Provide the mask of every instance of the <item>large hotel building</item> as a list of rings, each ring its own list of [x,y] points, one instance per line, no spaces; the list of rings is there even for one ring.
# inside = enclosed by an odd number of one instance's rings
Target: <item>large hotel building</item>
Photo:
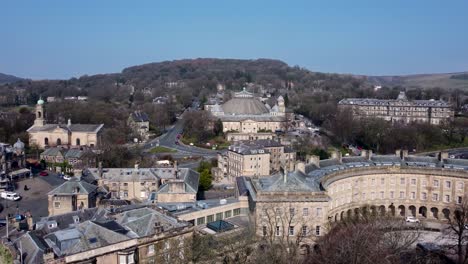
[[[404,92],[401,92],[396,100],[388,100],[361,98],[349,98],[341,100],[338,104],[338,107],[342,109],[351,109],[354,116],[362,118],[373,117],[385,119],[387,121],[408,123],[413,122],[424,122],[436,125],[443,123],[443,121],[450,119],[454,117],[454,112],[451,108],[450,104],[442,100],[408,100]]]

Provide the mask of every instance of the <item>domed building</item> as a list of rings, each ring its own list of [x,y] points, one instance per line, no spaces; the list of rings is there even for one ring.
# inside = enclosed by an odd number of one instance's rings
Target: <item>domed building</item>
[[[251,93],[244,89],[240,92],[235,93],[233,98],[222,105],[216,104],[208,108],[215,120],[220,119],[223,124],[223,132],[226,133],[228,140],[233,141],[244,140],[271,139],[275,131],[284,130],[286,119],[286,110],[283,97],[279,96],[275,105],[271,106],[263,103]]]
[[[69,118],[67,124],[47,124],[45,117],[45,113],[44,100],[39,99],[36,106],[35,111],[36,118],[35,118],[34,123],[27,131],[29,135],[29,145],[35,145],[38,147],[43,149],[48,147],[59,146],[71,146],[75,147],[86,146],[93,147],[99,145],[101,132],[104,125],[102,124],[72,124]]]

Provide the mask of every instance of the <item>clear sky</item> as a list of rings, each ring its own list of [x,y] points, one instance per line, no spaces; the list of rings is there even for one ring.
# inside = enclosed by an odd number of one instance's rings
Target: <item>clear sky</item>
[[[314,71],[379,75],[468,71],[468,0],[437,1],[427,0],[396,0],[388,1],[372,0],[274,1],[236,0],[226,1],[220,0],[112,1],[96,0],[88,1],[0,0],[0,72],[30,78],[66,78],[88,74],[119,72],[126,67],[151,62],[176,59],[206,57],[251,59],[260,58],[280,59],[291,65],[298,65]]]

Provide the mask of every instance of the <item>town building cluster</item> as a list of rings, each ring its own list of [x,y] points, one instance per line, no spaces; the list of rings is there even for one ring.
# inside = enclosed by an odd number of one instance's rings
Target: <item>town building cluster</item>
[[[453,215],[456,206],[462,203],[468,190],[468,160],[450,158],[447,152],[441,152],[435,157],[410,155],[407,150],[396,150],[394,155],[377,155],[369,150],[361,150],[358,156],[344,156],[338,151],[333,151],[331,158],[322,160],[317,156],[308,154],[304,162],[297,159],[295,151],[277,136],[294,119],[302,129],[296,137],[307,131],[307,119],[293,118],[286,108],[283,96],[279,96],[274,107],[263,102],[244,89],[221,106],[217,102],[205,106],[215,120],[221,120],[225,135],[232,145],[217,154],[217,164],[212,170],[213,180],[233,189],[234,195],[201,200],[199,190],[201,175],[193,169],[180,167],[176,161],[164,163],[148,168],[142,168],[139,163],[129,168],[106,168],[97,161],[95,147],[100,146],[103,124],[96,124],[48,124],[45,120],[45,107],[42,99],[37,102],[34,125],[28,129],[30,144],[46,150],[39,155],[50,170],[74,175],[47,193],[48,216],[37,217],[28,212],[23,218],[7,217],[6,222],[18,231],[6,235],[22,263],[189,263],[193,233],[219,235],[248,226],[252,227],[260,242],[293,239],[307,248],[327,232],[330,223],[358,215],[371,214],[389,215],[399,217],[413,216],[421,219],[444,220]],[[409,101],[402,92],[397,100],[347,99],[341,100],[338,107],[350,107],[354,115],[361,117],[377,117],[396,122],[425,122],[439,124],[454,115],[447,103],[440,101]],[[15,166],[24,167],[24,144],[19,140],[12,146],[0,144],[2,166],[5,170]],[[128,124],[144,141],[149,139],[149,118],[145,113],[138,111],[129,115]],[[180,84],[168,82],[168,86]]]

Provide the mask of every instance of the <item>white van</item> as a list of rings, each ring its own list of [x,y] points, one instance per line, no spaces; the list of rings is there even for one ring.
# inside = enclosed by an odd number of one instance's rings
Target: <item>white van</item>
[[[17,201],[21,199],[21,196],[16,193],[12,192],[1,192],[0,195],[0,197],[4,199],[13,201]]]

